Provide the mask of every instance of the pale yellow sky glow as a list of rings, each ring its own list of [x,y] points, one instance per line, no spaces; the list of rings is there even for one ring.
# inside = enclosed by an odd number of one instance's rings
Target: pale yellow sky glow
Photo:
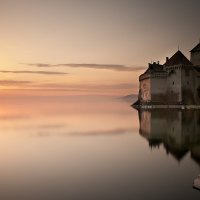
[[[155,0],[151,1],[143,0],[104,0],[100,1],[94,0],[13,0],[0,0],[0,24],[1,28],[0,35],[0,89],[12,91],[16,89],[15,94],[20,90],[34,92],[39,90],[64,91],[67,95],[75,94],[124,95],[138,93],[138,77],[145,69],[144,67],[152,60],[164,60],[165,56],[169,56],[173,54],[179,44],[184,53],[188,56],[188,52],[197,42],[200,35],[200,29],[197,25],[197,19],[199,19],[198,7],[200,3],[196,0],[188,1],[184,1],[180,6],[180,0],[161,1]],[[171,11],[170,17],[166,9]],[[43,67],[37,65],[37,63],[44,65]],[[179,12],[180,8],[183,12]]]

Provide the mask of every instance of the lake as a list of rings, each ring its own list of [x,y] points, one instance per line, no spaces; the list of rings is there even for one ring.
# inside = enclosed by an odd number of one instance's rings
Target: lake
[[[125,200],[134,199],[138,200],[183,199],[199,199],[200,191],[193,189],[193,181],[200,172],[200,111],[147,111],[139,112],[131,107],[129,102],[124,102],[118,99],[100,97],[53,97],[49,97],[29,97],[1,98],[0,104],[0,199],[6,200],[11,199],[29,200],[36,199],[62,199],[73,200],[80,199]]]

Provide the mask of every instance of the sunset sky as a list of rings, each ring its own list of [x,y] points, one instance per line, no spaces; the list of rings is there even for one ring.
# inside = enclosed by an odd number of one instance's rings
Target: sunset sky
[[[150,61],[157,61],[164,62],[166,56],[172,56],[177,50],[179,45],[181,51],[189,58],[189,52],[198,42],[200,38],[200,28],[199,24],[200,14],[199,10],[200,6],[200,0],[89,0],[0,0],[0,85],[1,93],[12,93],[17,94],[24,90],[27,94],[40,93],[45,91],[52,94],[57,93],[61,94],[74,95],[92,94],[99,95],[126,95],[138,92],[138,77],[145,69]]]

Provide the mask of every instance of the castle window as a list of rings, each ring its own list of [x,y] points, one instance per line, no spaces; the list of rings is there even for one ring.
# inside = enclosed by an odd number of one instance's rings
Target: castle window
[[[187,81],[187,85],[189,85],[189,81]]]
[[[172,84],[174,85],[174,80]]]

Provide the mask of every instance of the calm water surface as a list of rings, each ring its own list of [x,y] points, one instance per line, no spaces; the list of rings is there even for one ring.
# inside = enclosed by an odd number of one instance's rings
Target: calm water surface
[[[200,199],[200,191],[192,188],[193,181],[200,172],[200,112],[182,112],[178,111],[168,112],[159,111],[149,112],[138,112],[130,107],[130,103],[113,100],[107,100],[100,98],[84,98],[42,97],[22,98],[0,99],[0,199],[6,200],[11,199],[29,200],[42,199],[67,199],[71,200],[82,199],[125,200],[134,199],[138,200],[173,199]]]

